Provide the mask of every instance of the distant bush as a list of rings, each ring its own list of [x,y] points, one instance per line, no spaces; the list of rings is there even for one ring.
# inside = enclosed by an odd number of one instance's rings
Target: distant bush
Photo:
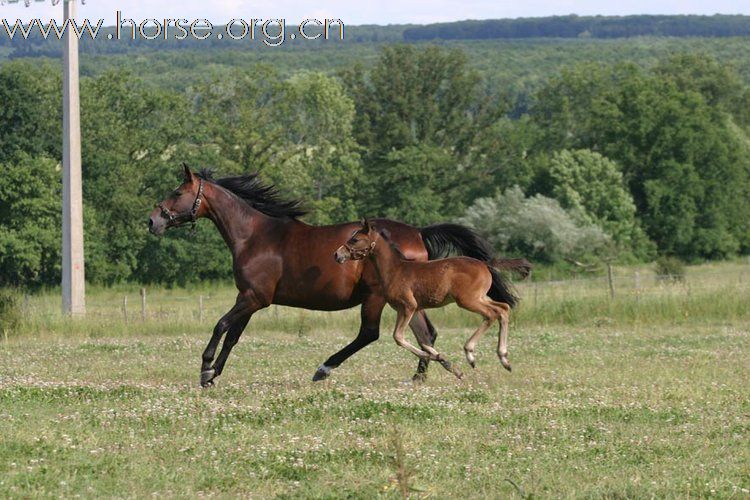
[[[586,222],[573,212],[566,211],[556,200],[539,195],[527,198],[519,187],[514,187],[491,198],[480,198],[469,208],[460,222],[474,227],[486,236],[498,251],[508,254],[522,255],[527,258],[543,262],[558,262],[567,258],[579,260],[589,257],[608,253],[611,249],[611,239],[599,226]]]
[[[22,314],[18,293],[11,289],[0,289],[0,338],[7,338],[12,331],[18,328],[21,322]]]
[[[682,282],[685,280],[685,267],[683,262],[679,259],[675,257],[669,257],[665,256],[657,259],[655,265],[655,271],[657,276],[657,280],[661,281]]]

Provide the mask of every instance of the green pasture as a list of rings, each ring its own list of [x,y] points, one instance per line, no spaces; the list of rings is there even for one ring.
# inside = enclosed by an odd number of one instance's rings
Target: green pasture
[[[745,261],[688,268],[684,282],[657,280],[649,268],[615,268],[613,298],[606,277],[518,284],[523,300],[510,328],[511,375],[504,371],[494,354],[495,330],[478,345],[478,369],[470,372],[460,348],[478,320],[451,307],[431,314],[440,332],[438,348],[467,372],[462,382],[435,365],[424,385],[409,382],[417,360],[390,340],[394,312],[386,312],[381,340],[357,354],[321,384],[309,381],[317,366],[356,335],[357,312],[319,313],[272,307],[253,319],[214,389],[198,388],[199,358],[214,322],[233,302],[234,292],[224,285],[187,290],[148,290],[145,319],[136,286],[89,290],[89,313],[85,320],[61,318],[55,291],[22,299],[23,323],[0,340],[0,497],[110,497],[395,498],[405,495],[414,498],[747,498],[750,494],[750,265]],[[198,306],[203,295],[203,323]]]

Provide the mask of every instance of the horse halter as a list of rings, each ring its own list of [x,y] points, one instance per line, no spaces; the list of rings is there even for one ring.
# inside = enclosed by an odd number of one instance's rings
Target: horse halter
[[[161,215],[167,219],[169,224],[171,224],[175,227],[179,227],[189,222],[191,223],[194,230],[197,219],[196,217],[202,202],[201,198],[203,195],[204,181],[201,179],[199,183],[199,188],[191,209],[188,213],[178,214],[164,207],[163,202],[156,205],[161,211]]]
[[[375,243],[374,241],[371,241],[369,245],[362,249],[356,249],[349,245],[348,240],[343,246],[349,252],[351,260],[361,260],[368,256],[372,251],[374,249]]]

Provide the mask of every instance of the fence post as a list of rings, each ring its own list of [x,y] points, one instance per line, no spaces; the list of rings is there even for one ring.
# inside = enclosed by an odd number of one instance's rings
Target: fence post
[[[30,308],[30,299],[28,294],[25,294],[23,303],[24,311],[25,314],[28,315]]]
[[[127,324],[128,321],[127,302],[127,296],[126,294],[123,298],[123,302],[122,309],[124,320]]]
[[[612,268],[611,264],[607,263],[607,274],[610,298],[614,300],[615,294],[614,282]]]
[[[203,295],[199,295],[199,322],[203,324],[204,318],[204,299]]]
[[[536,309],[538,302],[538,284],[536,281],[534,284],[534,305]]]
[[[147,316],[147,307],[146,290],[145,288],[141,288],[140,292],[141,298],[141,311],[142,321],[145,321]]]

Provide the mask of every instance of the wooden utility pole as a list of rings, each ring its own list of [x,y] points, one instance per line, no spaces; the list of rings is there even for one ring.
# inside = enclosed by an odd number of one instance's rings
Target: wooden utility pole
[[[81,151],[79,77],[78,38],[69,24],[63,40],[63,200],[63,247],[62,278],[63,312],[69,315],[85,315],[85,277],[84,262]],[[76,18],[76,0],[64,0],[64,22]]]

